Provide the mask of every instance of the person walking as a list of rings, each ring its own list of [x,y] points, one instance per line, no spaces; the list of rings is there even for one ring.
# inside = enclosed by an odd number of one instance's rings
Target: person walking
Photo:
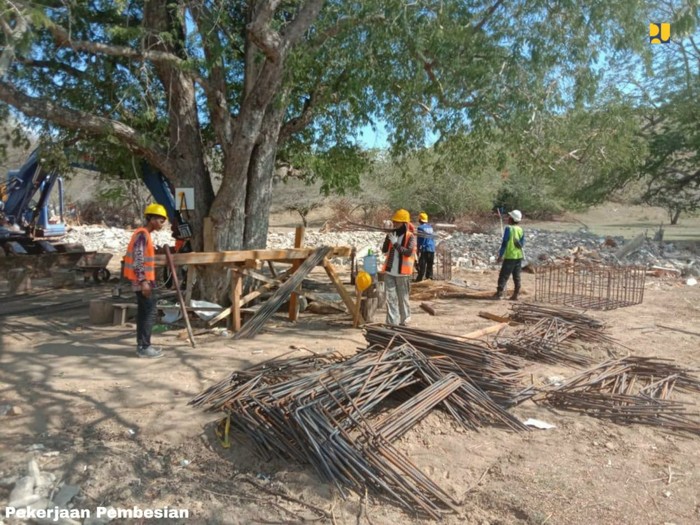
[[[152,238],[151,233],[162,229],[167,218],[166,208],[159,204],[149,204],[145,210],[145,226],[135,230],[130,240],[124,260],[124,277],[132,282],[132,286],[137,298],[137,327],[136,331],[137,349],[137,356],[143,358],[157,358],[162,357],[163,353],[151,345],[151,335],[157,313],[157,296],[155,288],[155,249]]]
[[[410,280],[412,276],[417,245],[416,236],[409,227],[410,221],[410,213],[404,209],[399,209],[392,218],[393,230],[386,236],[381,250],[386,256],[383,268],[387,300],[387,311],[386,324],[406,326],[411,320],[409,297]]]
[[[522,219],[522,213],[518,210],[514,210],[508,213],[508,224],[504,230],[503,237],[497,260],[502,265],[499,274],[496,294],[493,296],[498,299],[503,299],[508,280],[512,273],[514,284],[514,291],[509,300],[517,300],[521,287],[521,276],[523,253],[523,248],[525,244],[525,239],[523,229],[519,224]]]
[[[417,229],[418,233],[417,245],[418,253],[418,273],[416,282],[420,282],[424,279],[433,280],[433,271],[435,251],[435,242],[433,236],[433,229],[432,225],[428,223],[428,214],[422,211],[419,215],[419,225]]]

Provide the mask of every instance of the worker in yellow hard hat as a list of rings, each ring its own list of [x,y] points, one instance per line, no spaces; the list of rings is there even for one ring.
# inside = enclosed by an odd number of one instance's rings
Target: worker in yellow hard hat
[[[416,236],[410,227],[410,213],[404,209],[399,209],[392,217],[392,229],[386,237],[381,250],[386,256],[383,268],[387,300],[387,312],[386,323],[396,325],[407,325],[411,319],[409,296],[409,289],[416,252]]]
[[[151,233],[162,229],[168,217],[165,208],[159,204],[150,204],[144,209],[145,225],[135,230],[131,238],[124,260],[124,277],[130,280],[137,297],[137,356],[145,358],[158,358],[162,356],[162,352],[151,345],[151,335],[157,313],[157,298],[155,288],[155,249]]]
[[[428,221],[428,216],[426,212],[421,212],[419,215],[418,238],[417,242],[418,246],[418,274],[416,280],[418,283],[424,279],[433,280],[433,271],[435,251],[435,244],[433,227]]]

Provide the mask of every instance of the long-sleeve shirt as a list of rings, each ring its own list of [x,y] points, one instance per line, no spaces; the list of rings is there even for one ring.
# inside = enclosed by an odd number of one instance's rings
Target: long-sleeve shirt
[[[435,252],[435,241],[432,236],[434,232],[432,226],[428,223],[423,223],[418,226],[418,230],[419,236],[417,241],[418,245],[418,251],[423,252]],[[421,234],[425,235],[425,237],[421,236],[420,235]]]
[[[504,256],[510,237],[512,228],[508,225],[504,230],[502,242],[499,251],[498,257],[501,258]],[[521,247],[525,247],[525,237],[524,232],[522,236],[519,240]]]
[[[389,274],[393,275],[400,276],[400,264],[401,266],[400,256],[408,257],[413,255],[416,249],[416,235],[411,235],[407,245],[403,247],[405,231],[399,235],[399,231],[393,232],[400,236],[399,237],[397,243],[390,248],[390,242],[387,236],[385,239],[382,248],[382,253],[388,253],[386,263],[386,267]],[[399,257],[395,256],[398,251]]]
[[[134,271],[137,277],[137,280],[132,282],[132,288],[136,291],[141,291],[141,282],[146,280],[145,273],[145,258],[146,238],[144,233],[139,233],[134,242],[134,260],[133,265]]]

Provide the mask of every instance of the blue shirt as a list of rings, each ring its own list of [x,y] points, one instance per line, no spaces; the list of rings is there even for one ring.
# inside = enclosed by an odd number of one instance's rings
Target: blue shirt
[[[423,252],[435,252],[435,242],[433,236],[433,230],[432,226],[428,223],[421,223],[417,229],[419,234],[418,239],[418,251]],[[424,237],[420,234],[430,235],[430,237],[426,236]]]

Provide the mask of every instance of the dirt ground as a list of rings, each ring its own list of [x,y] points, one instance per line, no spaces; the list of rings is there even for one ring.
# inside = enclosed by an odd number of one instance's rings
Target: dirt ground
[[[0,402],[20,406],[22,415],[2,417],[2,478],[21,473],[30,457],[36,456],[41,468],[82,487],[83,505],[188,507],[196,523],[290,522],[314,516],[310,509],[273,493],[284,494],[334,514],[337,523],[356,523],[360,500],[341,501],[303,465],[258,462],[247,447],[237,445],[227,451],[220,448],[211,431],[212,414],[203,414],[187,406],[189,398],[232,371],[286,352],[294,345],[320,351],[332,348],[350,353],[365,345],[361,334],[341,316],[304,316],[295,326],[280,317],[268,325],[266,332],[251,341],[235,342],[218,336],[199,337],[196,350],[167,332],[155,338],[166,350],[166,358],[148,363],[133,357],[133,327],[90,327],[84,300],[106,294],[104,287],[35,294],[19,301],[5,299],[3,310],[35,310],[1,317]],[[534,417],[555,424],[556,429],[520,435],[489,427],[478,433],[461,431],[440,414],[432,415],[398,443],[400,448],[451,494],[464,501],[461,514],[445,516],[446,523],[691,523],[700,520],[698,482],[700,457],[697,438],[670,434],[644,426],[624,427],[580,415],[553,412],[528,402],[514,410],[520,418]],[[649,280],[643,305],[594,315],[610,324],[612,334],[637,355],[671,357],[686,366],[697,367],[699,287],[686,287],[674,281]],[[481,309],[505,314],[507,304],[472,300],[438,300],[436,318],[414,309],[415,326],[450,334],[462,334],[491,324],[475,315]],[[370,499],[366,511],[371,523],[419,522],[388,503]],[[540,386],[552,375],[571,375],[574,370],[532,364],[533,383]],[[473,285],[489,286],[495,274],[464,274]],[[10,487],[0,488],[0,501],[6,501]],[[38,452],[29,451],[34,444],[46,447]]]
[[[32,295],[10,299],[0,284],[0,403],[19,406],[21,415],[0,416],[0,480],[25,474],[28,460],[35,457],[41,469],[82,488],[75,506],[93,509],[98,506],[157,508],[166,506],[189,509],[190,520],[164,520],[160,523],[242,524],[303,522],[373,525],[426,522],[374,497],[343,500],[307,466],[279,461],[258,461],[249,447],[238,443],[224,451],[211,429],[218,416],[193,409],[186,403],[199,392],[233,371],[286,353],[294,346],[320,352],[332,348],[348,354],[366,346],[361,330],[351,328],[348,317],[303,314],[296,324],[276,315],[257,338],[240,342],[215,334],[198,336],[196,350],[172,331],[154,335],[155,343],[165,349],[165,357],[156,361],[138,360],[134,354],[134,324],[121,327],[89,325],[87,303],[93,298],[110,296],[110,286],[90,286],[58,291],[38,287]],[[556,425],[554,429],[519,434],[488,426],[479,432],[461,430],[440,412],[431,414],[397,443],[398,448],[461,504],[459,514],[445,514],[444,523],[612,524],[627,523],[700,523],[700,450],[698,437],[670,433],[646,426],[623,426],[573,413],[553,411],[528,401],[512,411],[521,419],[534,417]],[[643,305],[590,314],[608,323],[610,332],[632,355],[672,358],[680,365],[699,369],[700,286],[686,286],[682,280],[647,278]],[[413,326],[446,334],[463,334],[494,324],[476,315],[482,309],[499,314],[508,313],[508,301],[451,299],[433,301],[439,314],[433,318],[413,304]],[[533,363],[529,368],[531,382],[540,387],[553,375],[572,376],[577,370]],[[494,271],[457,274],[472,287],[492,290],[497,275]],[[12,485],[0,482],[0,507],[6,504]],[[524,274],[525,301],[534,285],[534,276]],[[698,398],[680,396],[696,412],[700,410]]]

